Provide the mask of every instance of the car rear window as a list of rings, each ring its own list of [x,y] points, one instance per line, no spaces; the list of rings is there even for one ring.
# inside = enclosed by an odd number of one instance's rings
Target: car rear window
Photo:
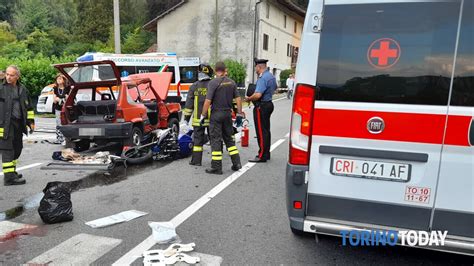
[[[460,9],[460,1],[441,2],[342,5],[327,6],[325,9],[324,22],[321,39],[317,81],[318,89],[317,100],[344,101],[435,105],[447,105]]]
[[[453,84],[453,91],[451,101],[451,105],[456,106],[467,106],[474,107],[474,1],[465,1],[464,3],[460,34],[457,55],[455,71],[455,78]]]

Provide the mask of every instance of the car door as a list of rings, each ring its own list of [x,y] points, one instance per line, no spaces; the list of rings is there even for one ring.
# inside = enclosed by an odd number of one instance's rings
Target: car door
[[[463,8],[453,84],[445,137],[441,161],[441,166],[432,223],[432,230],[447,230],[449,235],[474,238],[474,111],[474,36],[474,1],[464,1]]]
[[[326,1],[319,53],[313,123],[306,215],[315,219],[339,220],[343,223],[369,224],[411,229],[428,230],[434,202],[434,194],[437,182],[446,117],[450,84],[461,1],[335,1]]]

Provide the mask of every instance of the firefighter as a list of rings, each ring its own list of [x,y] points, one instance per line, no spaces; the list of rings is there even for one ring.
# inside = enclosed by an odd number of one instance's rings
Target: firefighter
[[[245,101],[251,101],[254,103],[255,107],[253,111],[254,120],[256,127],[256,131],[259,148],[258,154],[254,159],[250,159],[248,162],[263,163],[270,159],[271,132],[270,129],[270,118],[274,108],[272,101],[273,94],[277,88],[276,78],[268,71],[267,66],[268,59],[255,59],[256,71],[258,78],[255,91],[251,96],[246,97]]]
[[[188,126],[192,117],[193,135],[193,144],[194,142],[192,158],[189,165],[201,166],[202,162],[203,145],[208,141],[205,133],[206,129],[209,125],[209,119],[206,119],[201,126],[200,117],[206,96],[209,83],[214,74],[210,65],[206,64],[199,64],[198,81],[192,84],[189,90],[188,95],[183,113],[185,120]]]
[[[12,65],[7,68],[5,81],[0,86],[0,148],[2,155],[2,167],[4,175],[4,186],[25,184],[27,182],[16,171],[17,161],[22,151],[23,145],[23,134],[28,134],[27,127],[29,127],[32,134],[34,128],[34,113],[27,89],[19,82],[20,74],[18,67]]]
[[[233,100],[236,99],[237,109],[237,115],[240,119],[245,116],[242,110],[242,105],[240,97],[238,93],[236,84],[233,80],[225,76],[226,68],[224,62],[217,62],[215,67],[216,77],[209,84],[206,98],[200,119],[203,125],[208,117],[208,111],[211,107],[210,125],[209,126],[212,155],[211,168],[206,169],[206,173],[213,174],[222,174],[222,165],[223,151],[222,142],[224,141],[232,161],[232,170],[237,171],[242,168],[240,158],[239,152],[235,144],[233,128],[232,116]]]

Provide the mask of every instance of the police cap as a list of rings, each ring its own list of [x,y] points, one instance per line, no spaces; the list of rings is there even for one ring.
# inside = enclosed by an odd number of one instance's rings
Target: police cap
[[[264,59],[260,59],[256,58],[254,59],[255,65],[264,64],[268,64],[266,63],[270,60]]]

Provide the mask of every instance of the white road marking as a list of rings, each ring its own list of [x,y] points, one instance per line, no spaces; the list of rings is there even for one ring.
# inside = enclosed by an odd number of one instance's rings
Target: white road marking
[[[101,257],[120,244],[123,240],[105,237],[101,237],[87,234],[78,234],[63,242],[55,247],[33,259],[26,264],[41,265],[89,265]]]
[[[169,222],[173,223],[177,227],[185,221],[214,198],[221,192],[230,185],[251,168],[256,165],[256,163],[252,163],[248,162],[250,163],[245,164],[242,169],[234,173],[225,179],[196,201],[176,216]],[[129,265],[133,263],[137,258],[141,257],[144,251],[148,250],[156,244],[156,243],[151,235],[134,248],[128,252],[119,259],[112,265]],[[280,139],[272,145],[270,150],[272,151],[287,140],[285,139]]]
[[[21,167],[17,168],[17,172],[32,168],[42,165],[44,163],[33,163],[35,164],[28,165]],[[3,171],[1,174],[0,172],[0,176],[3,176]]]
[[[289,138],[290,133],[287,133],[285,136],[285,138]]]

